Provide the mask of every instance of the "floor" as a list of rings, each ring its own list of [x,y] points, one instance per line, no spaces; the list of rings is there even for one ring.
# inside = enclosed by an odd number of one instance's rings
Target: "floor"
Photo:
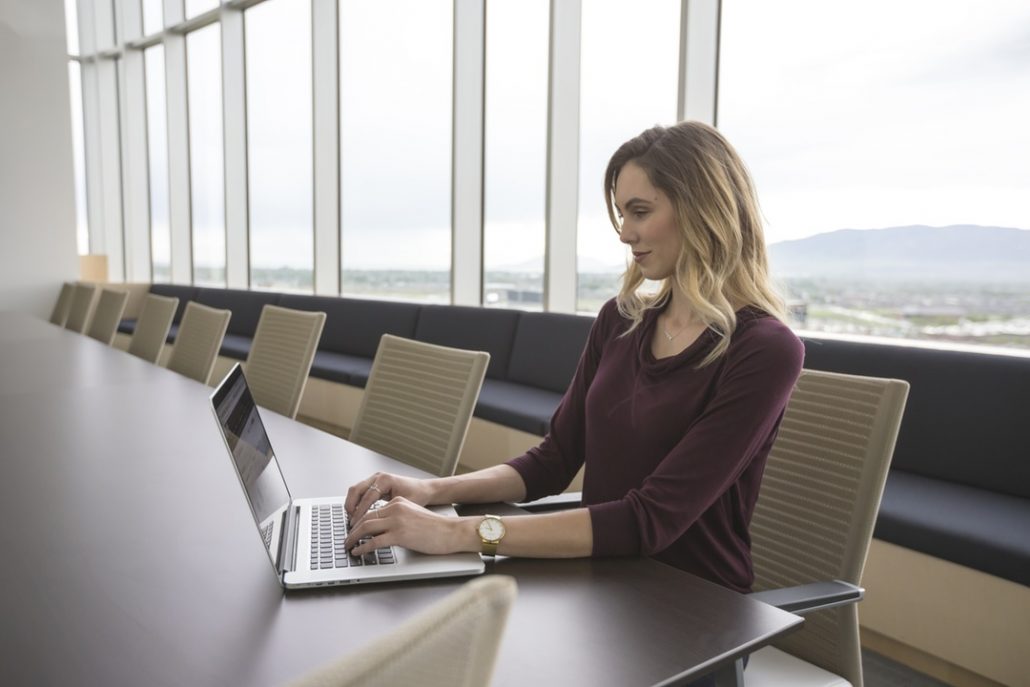
[[[874,652],[862,649],[864,680],[866,687],[947,687],[946,684]]]

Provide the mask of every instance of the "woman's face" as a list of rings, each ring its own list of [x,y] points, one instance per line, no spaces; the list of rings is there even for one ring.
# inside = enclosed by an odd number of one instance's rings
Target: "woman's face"
[[[631,248],[634,259],[645,278],[653,280],[664,279],[674,274],[677,261],[680,255],[683,239],[678,227],[672,203],[666,195],[651,184],[645,171],[632,160],[623,166],[618,175],[615,186],[615,206],[622,223],[619,239]]]

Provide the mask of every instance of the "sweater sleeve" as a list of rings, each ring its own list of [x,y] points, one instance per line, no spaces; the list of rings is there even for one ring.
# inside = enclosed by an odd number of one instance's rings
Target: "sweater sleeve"
[[[745,333],[748,340],[730,351],[712,399],[704,411],[691,425],[680,440],[639,488],[632,489],[621,499],[589,506],[594,537],[594,556],[655,554],[669,547],[738,480],[749,464],[774,435],[802,367],[804,346],[786,327],[780,326],[761,336]]]
[[[519,473],[526,487],[526,501],[533,500],[562,492],[567,488],[585,460],[585,402],[588,390],[598,368],[605,341],[621,320],[613,298],[600,311],[589,333],[587,343],[581,356],[574,377],[551,419],[548,433],[539,445],[506,462]]]

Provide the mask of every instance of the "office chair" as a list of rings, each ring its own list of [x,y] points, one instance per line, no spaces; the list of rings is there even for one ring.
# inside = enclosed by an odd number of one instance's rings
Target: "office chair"
[[[473,580],[385,636],[340,661],[313,672],[291,683],[291,687],[392,687],[398,685],[418,685],[422,687],[481,687],[489,684],[507,617],[517,591],[515,579],[506,576],[492,575]]]
[[[489,353],[450,348],[385,334],[381,339],[349,438],[352,442],[439,476],[448,476],[454,473],[490,358]]]
[[[91,284],[74,284],[71,303],[65,326],[68,330],[81,333],[85,330],[91,316],[94,297],[97,287]]]
[[[753,563],[756,577],[753,597],[807,617],[802,629],[751,655],[744,679],[746,687],[821,687],[863,684],[857,602],[863,594],[860,581],[910,385],[904,381],[804,370],[790,399],[778,435],[769,456],[751,525]]]
[[[167,366],[170,369],[207,385],[224,338],[227,326],[232,313],[228,310],[216,309],[191,301],[187,303]]]
[[[49,320],[53,324],[64,327],[71,308],[74,289],[74,285],[66,281],[62,286],[56,303]]]
[[[152,363],[157,363],[167,338],[178,304],[180,299],[147,294],[139,319],[138,318],[128,349],[129,353]]]
[[[119,324],[127,303],[129,295],[127,291],[118,291],[107,289],[102,289],[87,335],[109,346],[113,341]]]
[[[299,311],[272,305],[264,305],[244,368],[255,402],[259,405],[291,418],[296,416],[321,334],[326,317],[324,312]]]

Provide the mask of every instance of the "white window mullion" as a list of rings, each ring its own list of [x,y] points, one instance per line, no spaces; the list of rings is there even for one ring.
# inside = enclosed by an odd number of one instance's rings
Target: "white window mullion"
[[[312,0],[313,139],[314,292],[320,295],[339,295],[341,268],[340,257],[340,166],[339,117],[339,76],[338,11],[337,0]]]
[[[719,26],[721,0],[682,0],[680,48],[680,71],[677,118],[681,121],[687,119],[700,121],[712,125],[716,124],[717,108]]]
[[[546,249],[544,295],[545,309],[554,312],[575,312],[576,308],[579,141],[580,56],[582,0],[551,0],[551,26],[549,82],[546,220]]]
[[[122,189],[125,227],[126,271],[126,280],[136,282],[151,280],[149,188],[149,170],[147,154],[146,101],[144,62],[142,50],[129,49],[123,54],[121,71],[122,131],[122,162],[124,171]]]
[[[192,282],[192,249],[188,117],[186,70],[186,46],[185,35],[171,34],[165,37],[165,51],[167,120],[169,179],[169,219],[171,238],[171,279],[173,283],[188,284]],[[169,6],[178,5],[180,21],[182,8],[181,3],[172,0],[166,3],[166,23],[176,23],[168,15]]]
[[[485,0],[470,0],[454,4],[454,44],[452,196],[452,303],[462,305],[480,305],[482,298],[483,186],[485,31]]]
[[[226,283],[229,288],[248,288],[250,283],[249,224],[247,126],[246,104],[244,15],[243,11],[226,7],[222,9],[221,22],[224,161],[226,253]]]
[[[107,255],[109,281],[123,281],[125,277],[121,185],[121,150],[117,60],[102,57],[97,63],[97,75],[99,100],[100,148],[99,152],[102,181],[103,224],[99,227],[101,239],[98,243],[99,252]]]
[[[82,62],[82,86],[85,164],[88,220],[90,229],[89,234],[89,253],[104,253],[105,238],[102,229],[104,225],[103,178],[101,162],[99,89],[98,82],[98,69],[95,61],[91,60]]]

